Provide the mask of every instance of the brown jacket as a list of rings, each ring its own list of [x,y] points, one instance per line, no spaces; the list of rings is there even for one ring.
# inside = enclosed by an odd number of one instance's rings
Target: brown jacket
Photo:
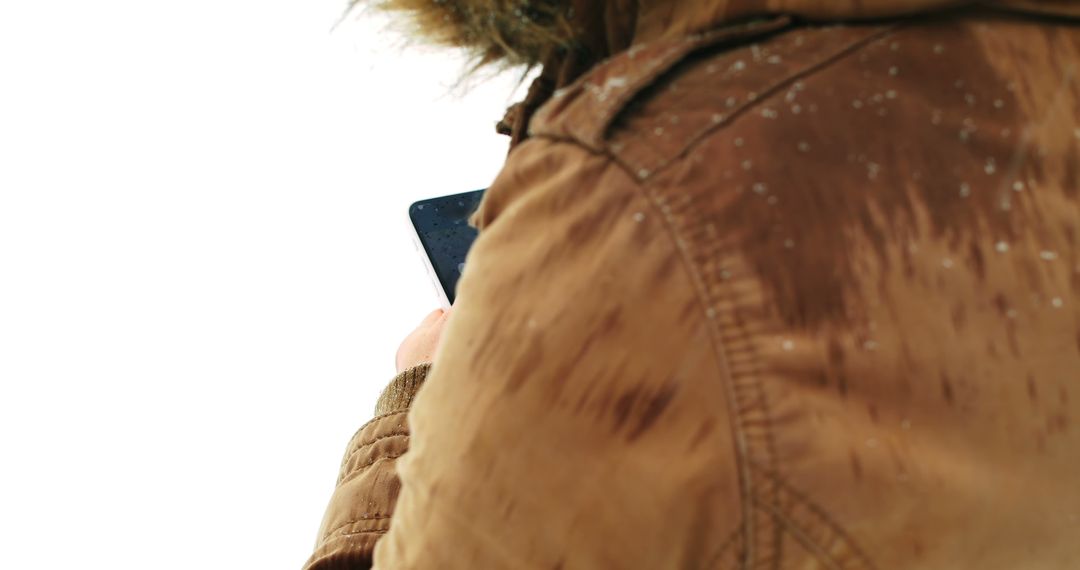
[[[1030,12],[1076,12],[1077,2],[1046,2],[933,11],[935,2],[644,0],[632,15],[634,44],[619,46],[544,104],[534,116],[527,108],[516,120],[528,127],[475,217],[480,230],[440,352],[410,411],[406,409],[427,368],[400,376],[382,400],[379,414],[352,438],[309,568],[465,568],[1080,569],[1080,28],[1067,18]],[[836,26],[819,22],[866,16],[876,19]]]

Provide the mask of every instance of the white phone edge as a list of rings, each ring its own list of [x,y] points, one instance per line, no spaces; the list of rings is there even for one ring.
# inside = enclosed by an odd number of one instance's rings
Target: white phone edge
[[[412,220],[410,213],[411,207],[411,203],[405,212],[405,221],[408,227],[415,248],[423,263],[426,272],[435,290],[441,306],[445,311],[449,311],[451,307],[449,300],[438,278],[431,260],[420,239],[420,236],[416,227]]]

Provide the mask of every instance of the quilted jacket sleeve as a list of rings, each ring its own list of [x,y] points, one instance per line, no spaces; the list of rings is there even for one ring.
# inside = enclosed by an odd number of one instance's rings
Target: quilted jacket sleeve
[[[360,428],[347,445],[336,487],[319,532],[315,551],[305,566],[306,570],[370,568],[375,543],[387,530],[400,487],[396,467],[398,459],[407,451],[409,438],[406,414],[413,397],[423,382],[430,368],[430,363],[408,369],[395,377],[378,400],[375,418]]]

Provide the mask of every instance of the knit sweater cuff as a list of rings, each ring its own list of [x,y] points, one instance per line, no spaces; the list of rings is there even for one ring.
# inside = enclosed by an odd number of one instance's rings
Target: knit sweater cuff
[[[376,406],[375,415],[379,416],[408,409],[416,393],[423,383],[431,366],[430,362],[407,369],[396,376],[382,393],[379,398]]]

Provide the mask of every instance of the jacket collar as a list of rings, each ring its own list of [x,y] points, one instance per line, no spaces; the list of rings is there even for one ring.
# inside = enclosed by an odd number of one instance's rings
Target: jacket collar
[[[571,0],[571,8],[579,35],[577,41],[586,49],[570,51],[552,48],[540,64],[543,72],[534,82],[525,100],[509,109],[497,129],[511,137],[511,149],[527,138],[532,115],[558,90],[569,85],[602,60],[634,47],[722,29],[759,17],[783,15],[821,23],[897,18],[937,12],[964,6],[982,6],[1034,14],[1080,18],[1080,0],[868,0]]]
[[[979,5],[1047,15],[1080,16],[1080,0],[968,0],[964,1],[950,0],[640,0],[634,43],[642,43],[704,31],[757,16],[784,14],[819,22],[837,22],[872,19],[884,19],[931,13],[968,5]]]

